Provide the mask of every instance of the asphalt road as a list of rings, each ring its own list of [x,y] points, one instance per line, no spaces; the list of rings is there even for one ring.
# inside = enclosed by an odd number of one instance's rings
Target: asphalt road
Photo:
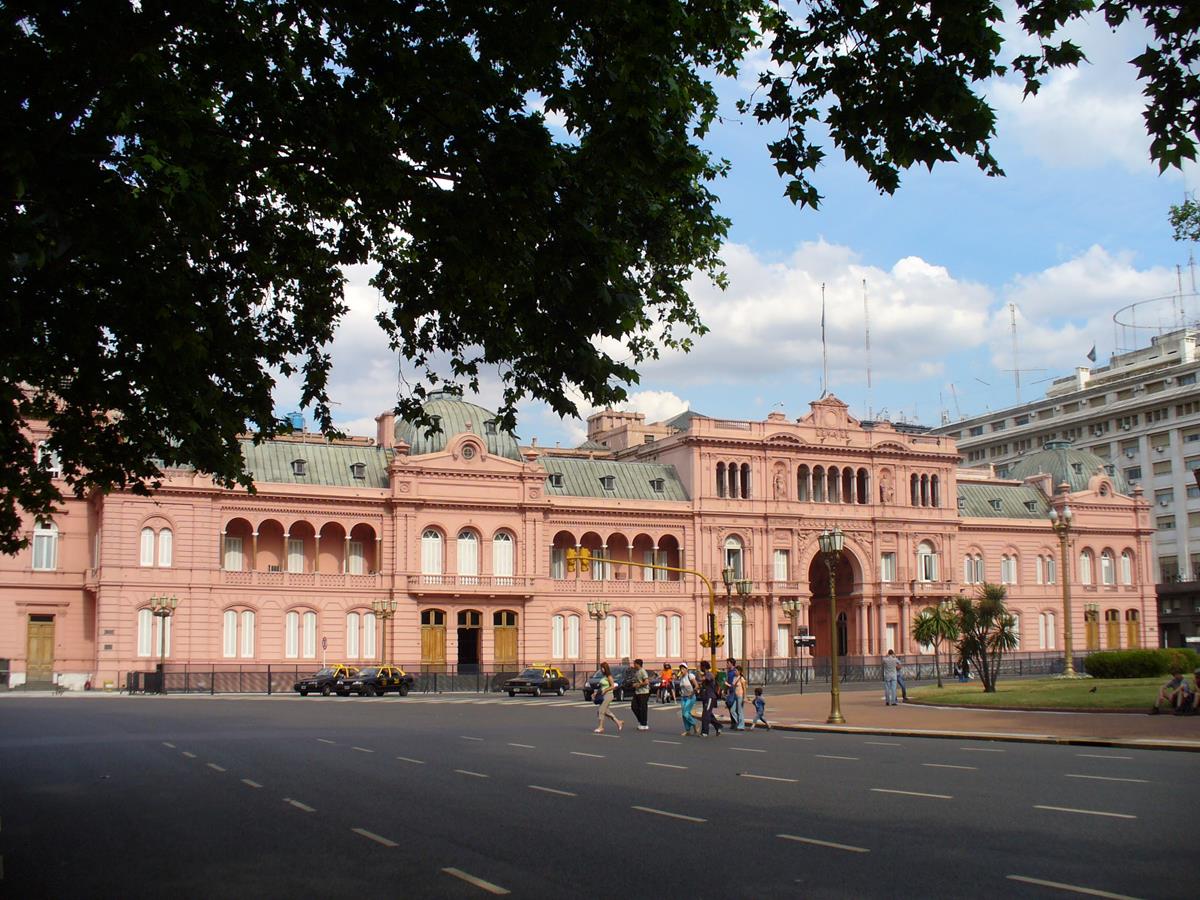
[[[1195,754],[833,734],[733,733],[703,739],[681,738],[678,715],[652,704],[650,732],[636,732],[626,703],[623,734],[594,735],[595,708],[560,698],[410,698],[12,698],[0,703],[0,897],[484,897],[504,891],[520,897],[890,897],[1067,896],[1062,885],[1100,896],[1195,898],[1200,892],[1194,825],[1200,806]]]

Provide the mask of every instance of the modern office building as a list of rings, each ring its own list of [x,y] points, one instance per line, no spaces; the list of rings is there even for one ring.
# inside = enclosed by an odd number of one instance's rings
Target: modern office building
[[[963,468],[952,438],[853,418],[840,400],[826,395],[798,419],[724,420],[691,412],[649,425],[641,414],[605,411],[590,417],[588,442],[570,451],[524,446],[498,430],[492,412],[449,395],[434,395],[426,407],[442,428],[434,435],[382,413],[375,436],[329,441],[305,433],[242,448],[258,492],[222,489],[194,471],[172,470],[152,497],[117,492],[67,500],[53,520],[27,522],[30,548],[0,560],[0,657],[10,661],[12,683],[119,684],[127,671],[151,671],[158,660],[212,670],[315,667],[322,659],[362,663],[384,655],[411,668],[498,671],[536,660],[589,665],[595,657],[693,662],[702,655],[711,595],[695,571],[717,585],[717,619],[728,640],[722,652],[786,665],[797,628],[809,628],[818,639],[813,654],[876,657],[890,649],[919,655],[909,629],[918,611],[989,581],[1005,583],[1023,651],[1061,653],[1064,627],[1061,572],[1078,572],[1071,618],[1077,646],[1128,647],[1154,643],[1158,630],[1150,563],[1151,509],[1119,467],[1107,472],[1098,457],[1048,444],[1003,480],[986,468]],[[820,532],[838,526],[846,544],[835,568],[836,608],[831,622],[829,573],[817,547]],[[1071,559],[1063,562],[1048,513],[1073,508]],[[568,551],[586,549],[594,560],[586,571],[571,570]],[[720,573],[728,566],[744,585],[726,596]],[[51,446],[41,444],[41,464],[57,468]],[[46,440],[45,424],[33,423],[32,438]]]

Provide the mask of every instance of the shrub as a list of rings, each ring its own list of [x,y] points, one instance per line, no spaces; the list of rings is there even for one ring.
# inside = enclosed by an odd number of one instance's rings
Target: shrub
[[[1174,669],[1187,673],[1200,666],[1200,655],[1189,648],[1170,648],[1166,649],[1137,649],[1091,653],[1085,658],[1084,669],[1088,674],[1098,678],[1138,678],[1165,675]]]

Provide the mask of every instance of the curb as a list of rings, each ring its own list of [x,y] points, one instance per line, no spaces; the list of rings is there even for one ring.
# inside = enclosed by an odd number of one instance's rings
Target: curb
[[[952,703],[933,703],[922,700],[907,700],[906,705],[919,706],[936,709],[958,709],[986,711],[1074,713],[1089,714],[1093,713],[1146,715],[1146,709],[1145,705],[1135,708],[1058,707],[1002,706],[968,706]]]

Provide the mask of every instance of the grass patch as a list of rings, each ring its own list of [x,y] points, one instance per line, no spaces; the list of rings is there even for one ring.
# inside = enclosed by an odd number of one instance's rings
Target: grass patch
[[[978,682],[962,683],[954,682],[939,690],[936,686],[920,687],[909,692],[912,699],[942,705],[989,707],[1105,709],[1134,709],[1146,711],[1152,706],[1165,677],[1158,677],[1127,679],[1103,679],[1089,678],[1074,680],[1051,678],[998,681],[996,693],[986,694]]]

